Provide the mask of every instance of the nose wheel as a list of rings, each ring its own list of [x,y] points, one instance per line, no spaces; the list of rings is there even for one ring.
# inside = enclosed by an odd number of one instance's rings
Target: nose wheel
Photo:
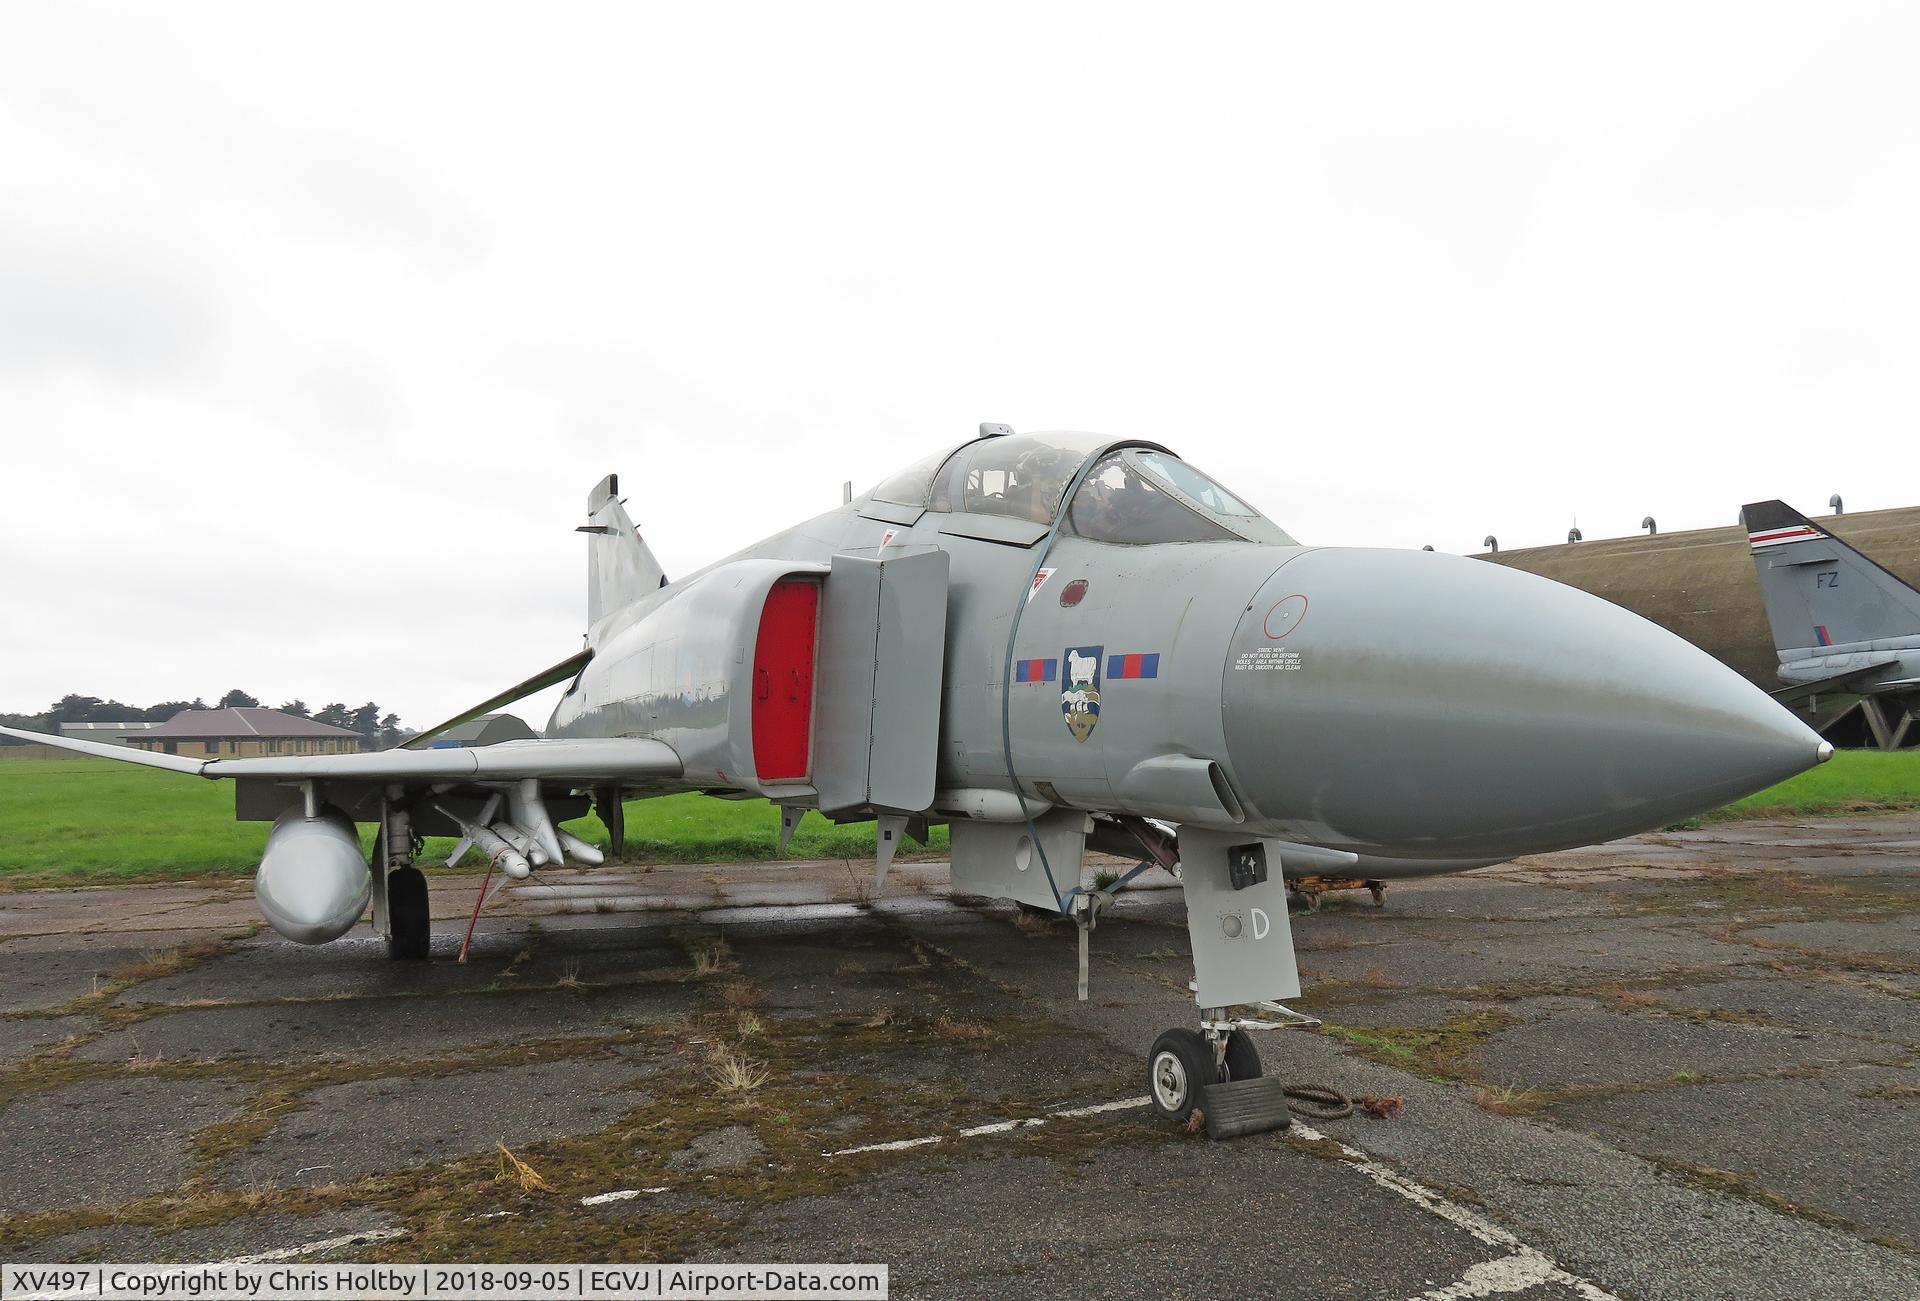
[[[1164,1031],[1155,1041],[1149,1053],[1148,1080],[1151,1104],[1156,1114],[1167,1120],[1184,1124],[1197,1104],[1200,1088],[1218,1081],[1211,1049],[1200,1032],[1186,1027]]]
[[[1193,1029],[1183,1027],[1165,1030],[1150,1048],[1148,1066],[1148,1092],[1153,1109],[1161,1118],[1185,1124],[1200,1102],[1201,1090],[1209,1085],[1261,1077],[1264,1068],[1251,1036],[1245,1030]]]

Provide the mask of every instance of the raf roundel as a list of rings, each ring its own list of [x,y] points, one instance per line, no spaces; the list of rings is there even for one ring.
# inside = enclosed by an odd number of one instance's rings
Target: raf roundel
[[[1265,618],[1264,631],[1267,638],[1274,641],[1282,640],[1298,628],[1303,621],[1308,609],[1308,598],[1302,594],[1294,594],[1286,597],[1274,605]]]
[[[1089,587],[1088,581],[1083,578],[1077,578],[1066,584],[1059,595],[1058,602],[1061,607],[1073,607],[1079,605],[1086,595]]]

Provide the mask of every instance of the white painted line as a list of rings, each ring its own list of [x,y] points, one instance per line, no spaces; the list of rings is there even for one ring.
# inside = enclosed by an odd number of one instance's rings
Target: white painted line
[[[1147,1106],[1150,1099],[1143,1096],[1051,1112],[1046,1117],[1021,1119],[989,1123],[960,1130],[956,1136],[963,1138],[1010,1132],[1018,1129],[1043,1126],[1051,1119],[1068,1119]],[[913,1138],[822,1152],[827,1158],[881,1151],[899,1151],[942,1143],[946,1139],[944,1135],[930,1135]]]
[[[1083,1107],[1061,1110],[1050,1113],[1050,1117],[1067,1118],[1080,1117],[1120,1110],[1133,1109],[1149,1105],[1150,1100],[1145,1094],[1136,1097]]]
[[[1556,1283],[1573,1289],[1586,1301],[1620,1301],[1617,1297],[1585,1279],[1572,1274],[1510,1233],[1395,1171],[1356,1148],[1331,1138],[1296,1119],[1292,1129],[1308,1141],[1336,1143],[1346,1159],[1342,1164],[1352,1166],[1376,1183],[1456,1226],[1484,1244],[1506,1250],[1508,1254],[1494,1260],[1475,1263],[1456,1283],[1421,1294],[1415,1301],[1471,1301],[1476,1298],[1515,1293],[1543,1283]],[[1075,1118],[1148,1106],[1149,1098],[1144,1095],[1110,1102],[1054,1111],[1043,1117],[992,1122],[960,1130],[956,1137],[963,1138],[996,1134],[1045,1125],[1051,1119]],[[944,1143],[945,1135],[926,1136],[822,1152],[828,1158],[875,1152],[907,1150]],[[584,1199],[584,1204],[636,1195],[631,1189],[624,1194],[608,1194],[599,1199]]]
[[[833,1151],[825,1151],[821,1154],[826,1157],[833,1157],[877,1151],[897,1151],[941,1143],[944,1136],[934,1135],[910,1139],[857,1146]]]
[[[1461,1280],[1445,1288],[1423,1293],[1416,1301],[1453,1301],[1519,1291],[1546,1281],[1573,1288],[1586,1301],[1620,1301],[1617,1297],[1585,1279],[1567,1272],[1538,1251],[1520,1242],[1514,1235],[1380,1163],[1359,1149],[1338,1142],[1296,1119],[1292,1129],[1309,1142],[1333,1141],[1347,1158],[1342,1164],[1352,1165],[1379,1186],[1396,1193],[1459,1228],[1486,1245],[1508,1249],[1509,1256],[1472,1266]]]
[[[646,1188],[623,1189],[581,1198],[579,1203],[584,1206],[595,1206],[632,1200],[643,1195],[658,1194],[668,1191],[667,1187],[650,1187]]]
[[[1044,1125],[1045,1121],[1041,1119],[1024,1119],[992,1123],[959,1130],[958,1137],[973,1137],[996,1133],[1009,1132],[1019,1128]]]
[[[1418,1301],[1467,1301],[1471,1299],[1525,1291],[1537,1285],[1558,1281],[1555,1277],[1559,1272],[1550,1260],[1530,1248],[1510,1255],[1473,1264],[1456,1283],[1420,1294]]]
[[[367,1244],[405,1236],[405,1229],[374,1229],[311,1242],[297,1246],[226,1259],[216,1263],[225,1266],[258,1264],[297,1259],[302,1256],[352,1245]]]

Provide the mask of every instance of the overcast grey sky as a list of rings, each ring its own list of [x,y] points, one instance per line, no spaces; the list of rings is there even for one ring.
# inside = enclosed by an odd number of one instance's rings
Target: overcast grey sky
[[[572,652],[584,625],[583,494],[612,469],[669,573],[684,573],[992,421],[1161,439],[1309,542],[1475,549],[1490,530],[1508,547],[1630,532],[1649,511],[1668,529],[1729,523],[1741,501],[1779,495],[1811,511],[1839,491],[1853,510],[1913,502],[1920,359],[1920,10],[1860,5],[947,5],[102,6],[7,2],[0,19],[0,709],[36,710],[67,690],[144,702],[244,687],[267,700],[376,700],[423,725]]]

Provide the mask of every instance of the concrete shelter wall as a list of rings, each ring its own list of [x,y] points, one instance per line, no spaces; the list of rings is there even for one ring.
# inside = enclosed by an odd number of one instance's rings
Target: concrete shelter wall
[[[1778,688],[1777,659],[1745,530],[1735,526],[1484,553],[1476,558],[1517,568],[1573,586],[1629,609],[1694,643],[1767,690]],[[1819,525],[1910,584],[1920,588],[1920,506],[1813,518]]]

